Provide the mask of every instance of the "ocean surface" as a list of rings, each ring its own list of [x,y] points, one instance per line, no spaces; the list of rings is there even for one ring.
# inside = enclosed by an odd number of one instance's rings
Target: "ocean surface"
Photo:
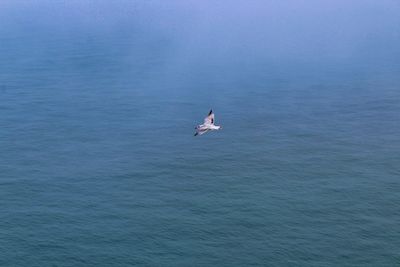
[[[5,1],[0,4],[0,266],[360,266],[400,266],[400,16],[400,5],[394,1],[355,1],[350,4],[343,1],[327,5],[314,1],[293,6],[272,2],[221,2],[102,1],[95,2]],[[222,130],[194,138],[194,126],[202,122],[211,107],[215,111],[216,124],[224,126]]]

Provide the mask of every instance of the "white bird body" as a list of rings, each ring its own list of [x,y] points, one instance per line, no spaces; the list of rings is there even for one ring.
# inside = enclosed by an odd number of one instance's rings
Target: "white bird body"
[[[208,115],[204,120],[204,123],[195,127],[196,131],[196,132],[194,135],[194,136],[201,135],[208,132],[208,131],[217,130],[221,129],[222,127],[214,124],[215,118],[214,114],[211,109]]]

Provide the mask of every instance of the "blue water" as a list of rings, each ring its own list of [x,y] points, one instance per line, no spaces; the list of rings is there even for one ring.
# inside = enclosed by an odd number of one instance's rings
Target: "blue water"
[[[306,6],[305,10],[259,2],[254,6],[241,2],[230,6],[184,2],[108,2],[17,2],[5,1],[0,13],[0,266],[400,266],[400,145],[400,6],[390,1],[349,4],[338,1],[339,12],[331,12],[335,6]],[[202,121],[210,108],[214,108],[217,124],[223,125],[223,130],[193,138],[194,126]]]

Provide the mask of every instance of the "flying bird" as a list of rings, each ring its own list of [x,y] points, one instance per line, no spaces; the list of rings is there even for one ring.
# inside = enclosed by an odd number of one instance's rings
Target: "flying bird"
[[[215,117],[213,112],[212,109],[211,109],[208,115],[204,120],[204,123],[195,127],[196,131],[196,132],[194,135],[194,136],[201,135],[213,130],[218,130],[222,128],[221,126],[218,126],[214,124],[215,120]]]

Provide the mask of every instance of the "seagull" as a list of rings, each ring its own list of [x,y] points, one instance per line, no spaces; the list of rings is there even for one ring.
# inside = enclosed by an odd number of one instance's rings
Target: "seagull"
[[[204,123],[195,127],[196,131],[196,132],[194,135],[194,136],[201,135],[208,132],[209,131],[222,129],[222,126],[217,126],[213,123],[215,122],[213,110],[211,109],[208,115],[204,120]]]

